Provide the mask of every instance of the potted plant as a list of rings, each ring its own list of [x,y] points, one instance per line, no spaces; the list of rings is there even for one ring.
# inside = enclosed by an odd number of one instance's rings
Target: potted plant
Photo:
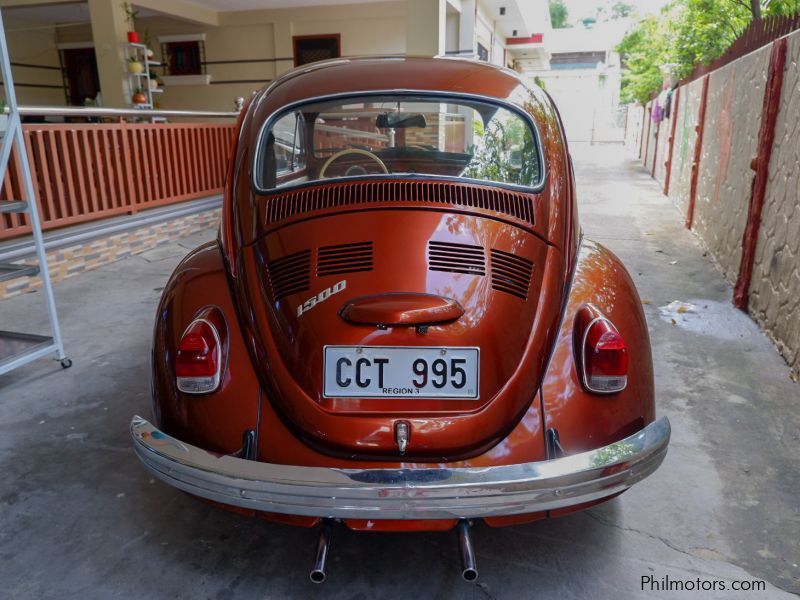
[[[144,65],[135,57],[133,56],[128,58],[128,72],[135,74],[140,74],[144,72]]]
[[[129,2],[123,2],[123,6],[129,26],[129,30],[127,33],[128,43],[140,43],[138,32],[135,31],[135,19],[138,13],[131,5]]]
[[[159,85],[158,78],[157,80],[157,75],[154,71],[150,70],[149,75],[149,80],[150,90],[154,90],[158,89]]]
[[[132,96],[132,102],[136,105],[147,104],[148,100],[146,95],[140,87]]]

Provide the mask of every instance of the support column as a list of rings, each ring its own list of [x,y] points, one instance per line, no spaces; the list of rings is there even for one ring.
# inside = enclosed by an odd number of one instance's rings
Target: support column
[[[426,56],[443,55],[445,51],[446,25],[446,0],[407,0],[406,27],[406,55]]]
[[[787,41],[785,37],[773,42],[762,107],[762,118],[759,132],[757,154],[751,162],[751,168],[756,172],[752,183],[747,222],[743,237],[742,245],[743,249],[739,272],[734,290],[733,303],[738,309],[747,310],[749,302],[749,291],[757,246],[763,208],[769,176],[769,167],[775,136],[775,127],[780,106],[787,50]]]
[[[686,229],[692,229],[693,223],[696,199],[700,164],[702,153],[702,148],[704,132],[706,108],[707,103],[710,74],[704,76],[698,117],[698,122],[695,128],[696,132],[696,139],[693,159],[691,171],[690,192],[685,225]]]
[[[642,119],[640,135],[640,139],[639,158],[643,161],[644,151],[644,145],[646,136],[647,120],[647,116],[648,112],[646,104],[642,108]]]
[[[671,126],[670,135],[668,139],[668,156],[665,165],[666,170],[663,194],[669,196],[670,180],[672,167],[674,144],[678,114],[681,88],[679,85],[675,91],[672,103],[671,116]]]
[[[656,128],[654,142],[654,155],[652,167],[651,172],[651,177],[655,178],[657,161],[658,155],[658,149],[660,130],[661,121],[656,122]]]
[[[459,27],[459,46],[458,44],[459,55],[465,57],[476,57],[476,14],[477,4],[476,0],[462,0]]]
[[[131,94],[125,74],[126,70],[124,45],[127,41],[128,24],[122,2],[105,0],[88,0],[89,11],[103,105],[112,108],[127,108],[131,102]]]

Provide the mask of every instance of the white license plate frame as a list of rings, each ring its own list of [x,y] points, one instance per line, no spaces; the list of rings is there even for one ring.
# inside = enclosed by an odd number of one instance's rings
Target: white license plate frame
[[[480,396],[480,348],[469,346],[372,346],[326,345],[323,349],[323,398],[425,399],[454,400],[478,400]],[[423,369],[421,364],[414,364],[417,359],[425,360],[427,375],[426,385],[418,386],[423,380]],[[441,361],[445,364],[444,386],[437,386],[443,381]],[[461,387],[456,387],[461,381],[460,369],[463,374],[464,382]],[[374,359],[387,359],[387,363],[376,363]],[[356,362],[364,357],[370,364]],[[338,363],[344,357],[348,362]]]

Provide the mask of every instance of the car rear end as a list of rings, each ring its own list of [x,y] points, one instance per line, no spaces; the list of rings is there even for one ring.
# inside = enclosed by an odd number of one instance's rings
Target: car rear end
[[[493,526],[519,523],[584,507],[618,494],[655,470],[664,458],[669,437],[669,422],[655,419],[649,342],[638,296],[623,266],[605,249],[579,242],[570,162],[556,112],[548,99],[506,71],[459,60],[386,59],[337,63],[290,75],[253,99],[243,117],[226,191],[221,242],[187,258],[166,289],[156,326],[154,357],[155,425],[137,417],[131,425],[138,456],[155,475],[181,489],[231,508],[307,526],[335,517],[355,529],[407,530],[451,528],[466,519],[481,518]]]

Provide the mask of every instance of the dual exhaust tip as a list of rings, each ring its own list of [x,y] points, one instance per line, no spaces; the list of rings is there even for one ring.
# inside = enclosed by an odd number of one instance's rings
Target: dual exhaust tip
[[[462,573],[462,580],[469,582],[473,582],[477,580],[478,574],[471,536],[471,526],[467,520],[461,519],[457,526],[457,534]]]
[[[471,536],[471,526],[467,520],[461,519],[456,528],[461,566],[461,575],[463,580],[467,582],[477,581],[478,573]],[[326,569],[332,538],[333,523],[331,519],[323,519],[317,543],[314,564],[309,574],[311,582],[319,585],[327,579]]]
[[[309,576],[311,581],[316,584],[322,584],[326,579],[326,568],[332,537],[332,519],[323,519],[317,544],[314,565],[310,572]]]

